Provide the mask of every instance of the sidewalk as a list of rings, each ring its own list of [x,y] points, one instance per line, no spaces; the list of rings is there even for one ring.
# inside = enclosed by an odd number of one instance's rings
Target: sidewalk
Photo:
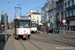
[[[56,34],[62,36],[75,38],[75,31],[71,32],[73,31],[65,31],[65,35],[64,35],[62,30],[61,29],[60,33]],[[39,32],[41,34],[47,34],[47,32],[45,31],[36,31]],[[54,33],[50,33],[48,34],[52,34]]]
[[[75,37],[75,31],[65,31],[65,34],[66,36]],[[63,34],[63,30],[61,30],[60,33],[61,36]]]
[[[70,32],[75,33],[75,31],[64,31],[66,32]],[[59,30],[62,32],[63,32],[63,30]]]
[[[15,50],[14,43],[14,41],[12,33],[10,33],[11,31],[10,29],[8,33],[7,31],[7,35],[8,41],[6,43],[4,42],[5,38],[5,34],[4,33],[0,33],[0,50]]]
[[[38,29],[37,33],[44,34],[48,33],[45,31],[39,31]]]

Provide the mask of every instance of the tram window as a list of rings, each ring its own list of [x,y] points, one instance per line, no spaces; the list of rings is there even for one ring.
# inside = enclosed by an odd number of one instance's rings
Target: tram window
[[[15,24],[16,24],[16,28],[20,27],[19,26],[18,21],[16,21]]]
[[[37,27],[37,25],[36,24],[32,24],[32,27]]]
[[[19,28],[26,28],[30,27],[30,21],[19,21]]]
[[[28,28],[29,26],[30,28],[30,22],[28,21],[24,21],[24,27]]]
[[[22,28],[23,28],[23,21],[19,21],[19,27]]]

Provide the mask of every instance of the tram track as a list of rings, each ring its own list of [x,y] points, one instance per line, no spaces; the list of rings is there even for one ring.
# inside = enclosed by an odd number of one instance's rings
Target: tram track
[[[41,48],[39,47],[31,41],[29,40],[24,41],[24,39],[23,42],[20,38],[19,40],[21,44],[24,49],[24,50],[28,50],[26,47],[26,45],[24,45],[24,42],[26,42],[26,41],[34,46],[36,47],[34,48],[38,48],[36,49],[41,50]]]
[[[24,49],[25,50],[27,50],[25,46],[24,45],[21,40],[19,40],[22,45]]]
[[[29,40],[29,42],[39,49],[40,50],[42,49]]]

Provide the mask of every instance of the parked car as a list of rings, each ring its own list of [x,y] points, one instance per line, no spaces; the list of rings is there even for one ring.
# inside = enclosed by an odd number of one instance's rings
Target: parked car
[[[54,30],[54,33],[59,33],[60,31],[60,29],[59,28],[55,28],[53,29],[54,28],[49,29],[49,33],[53,33]]]
[[[52,27],[50,30],[49,28],[49,33],[53,33],[53,29],[54,30]]]
[[[3,31],[2,28],[1,24],[0,27],[0,33]]]
[[[2,27],[3,31],[5,30],[5,26]]]
[[[54,31],[55,33],[59,33],[60,31],[60,29],[59,28],[55,28]]]

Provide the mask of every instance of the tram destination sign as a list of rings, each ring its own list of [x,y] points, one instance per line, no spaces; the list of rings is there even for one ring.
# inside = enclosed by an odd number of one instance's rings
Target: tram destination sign
[[[20,19],[29,19],[29,17],[20,17]]]
[[[32,24],[36,24],[36,22],[32,22]]]

